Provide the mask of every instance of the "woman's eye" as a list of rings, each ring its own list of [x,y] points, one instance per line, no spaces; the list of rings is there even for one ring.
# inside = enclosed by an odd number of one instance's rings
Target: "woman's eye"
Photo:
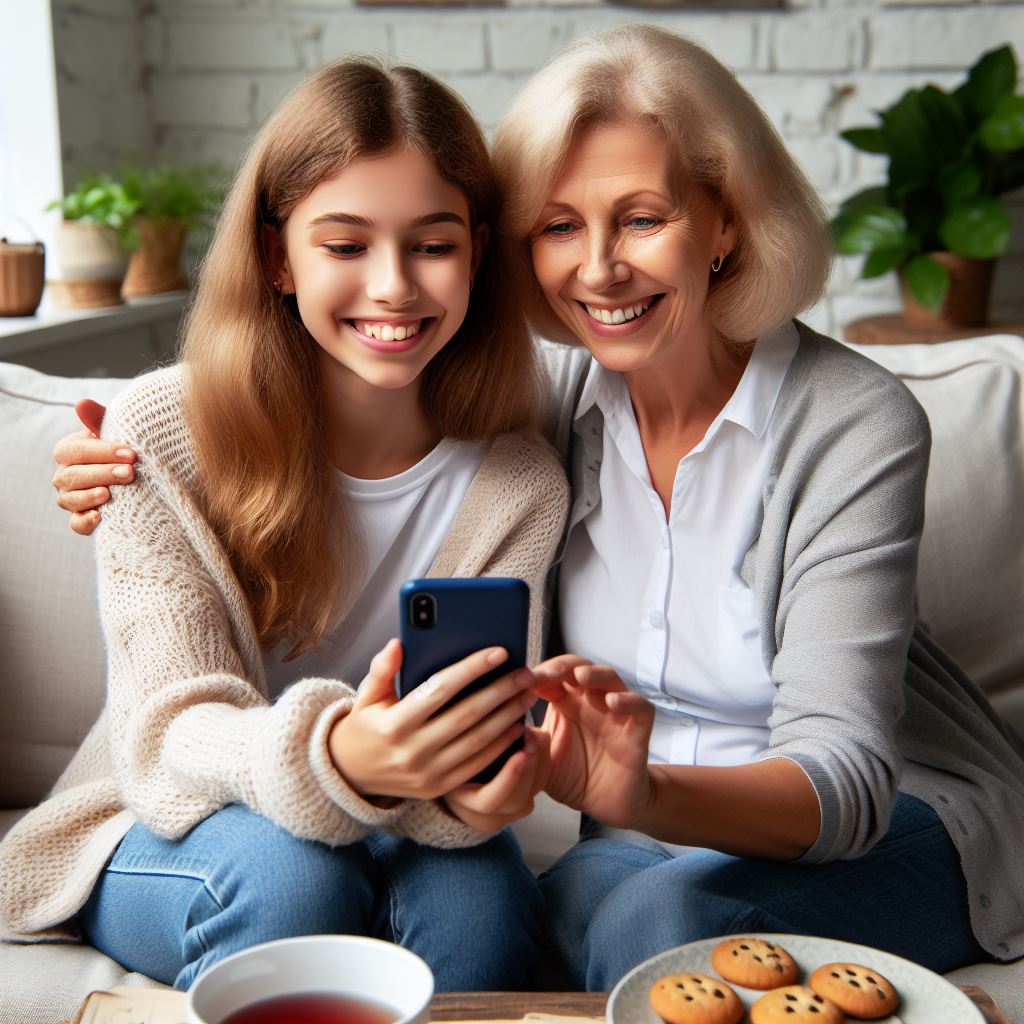
[[[324,243],[324,248],[334,255],[347,256],[353,256],[358,255],[366,249],[361,243]]]
[[[568,222],[557,222],[547,226],[544,230],[544,234],[559,236],[565,236],[570,234],[574,229],[572,224]]]
[[[457,247],[451,243],[439,243],[424,243],[418,246],[418,251],[429,256],[443,256],[449,254]]]
[[[641,215],[632,218],[627,222],[628,226],[638,230],[649,230],[659,225],[662,222],[657,218],[649,216]]]

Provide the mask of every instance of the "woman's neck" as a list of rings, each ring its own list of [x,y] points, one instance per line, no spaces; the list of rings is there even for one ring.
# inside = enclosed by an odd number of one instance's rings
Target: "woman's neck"
[[[694,445],[702,438],[707,428],[732,396],[748,362],[751,349],[738,353],[727,346],[717,333],[705,339],[682,339],[661,357],[642,367],[623,373],[642,437],[671,436],[678,438],[697,434]]]
[[[679,462],[702,441],[709,427],[733,394],[749,359],[750,351],[739,354],[726,347],[718,336],[702,341],[694,339],[681,340],[660,358],[640,368],[624,373],[636,419],[652,486],[660,498],[667,520],[670,515],[675,476]]]
[[[334,362],[332,367],[323,367],[322,381],[328,445],[328,457],[335,467],[350,476],[362,479],[382,479],[396,475],[416,465],[436,446],[440,439],[425,418],[420,401],[419,378],[406,388],[387,389],[373,386]]]

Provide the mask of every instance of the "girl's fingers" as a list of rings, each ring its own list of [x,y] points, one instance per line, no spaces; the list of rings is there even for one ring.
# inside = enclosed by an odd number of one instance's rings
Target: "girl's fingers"
[[[447,792],[462,786],[489,765],[517,739],[524,735],[525,727],[521,721],[507,727],[498,735],[472,755],[454,761],[444,777],[442,792]]]
[[[53,458],[59,464],[64,467],[98,464],[131,464],[137,460],[136,452],[124,444],[102,440],[83,430],[66,436],[58,441],[53,450]]]
[[[509,660],[505,648],[495,647],[481,650],[437,672],[406,695],[396,710],[404,726],[417,727],[432,719],[471,683]],[[451,735],[463,730],[524,687],[528,680],[512,674],[505,676],[459,702],[434,721],[438,723],[459,708],[458,721],[462,722],[461,728],[452,729],[452,720],[448,718],[446,728]]]
[[[532,694],[526,692],[510,699],[483,719],[470,727],[459,731],[452,739],[444,740],[447,733],[433,728],[433,722],[421,730],[428,745],[436,747],[435,765],[442,771],[454,770],[490,747],[491,744],[511,734],[513,739],[520,735],[525,727],[523,720],[526,712],[533,702]],[[508,744],[509,739],[498,749],[499,754]],[[485,767],[492,758],[484,762]],[[470,772],[468,777],[476,772]]]
[[[402,659],[402,650],[401,643],[393,637],[372,659],[370,669],[358,688],[353,710],[382,702],[397,703],[397,695],[395,689],[395,677],[401,667]]]

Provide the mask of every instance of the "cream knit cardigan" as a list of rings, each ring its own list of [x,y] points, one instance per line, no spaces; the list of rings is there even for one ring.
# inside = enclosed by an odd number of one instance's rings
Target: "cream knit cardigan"
[[[375,808],[350,788],[332,764],[326,744],[330,727],[353,706],[354,687],[336,679],[306,678],[289,687],[273,705],[268,701],[262,656],[245,597],[199,503],[195,451],[181,413],[183,374],[178,366],[142,377],[118,397],[105,416],[104,436],[128,442],[139,454],[137,484],[115,490],[97,534],[101,610],[108,651],[108,693],[104,710],[47,800],[19,822],[0,845],[0,929],[5,937],[25,941],[74,937],[74,919],[120,840],[136,820],[163,837],[178,838],[224,805],[240,802],[297,835],[332,845],[352,843],[379,828],[439,847],[472,846],[488,837],[458,821],[437,801],[407,799],[388,809]],[[505,575],[522,577],[531,589],[530,653],[533,660],[540,652],[544,577],[563,531],[569,492],[560,462],[542,439],[511,433],[494,439],[429,572],[435,576]]]

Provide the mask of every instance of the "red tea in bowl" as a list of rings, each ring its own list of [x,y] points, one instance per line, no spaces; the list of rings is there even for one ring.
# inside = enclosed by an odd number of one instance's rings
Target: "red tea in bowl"
[[[231,1013],[219,1024],[393,1024],[400,1019],[396,1012],[378,1003],[338,993],[322,992],[273,997],[255,1002]]]

